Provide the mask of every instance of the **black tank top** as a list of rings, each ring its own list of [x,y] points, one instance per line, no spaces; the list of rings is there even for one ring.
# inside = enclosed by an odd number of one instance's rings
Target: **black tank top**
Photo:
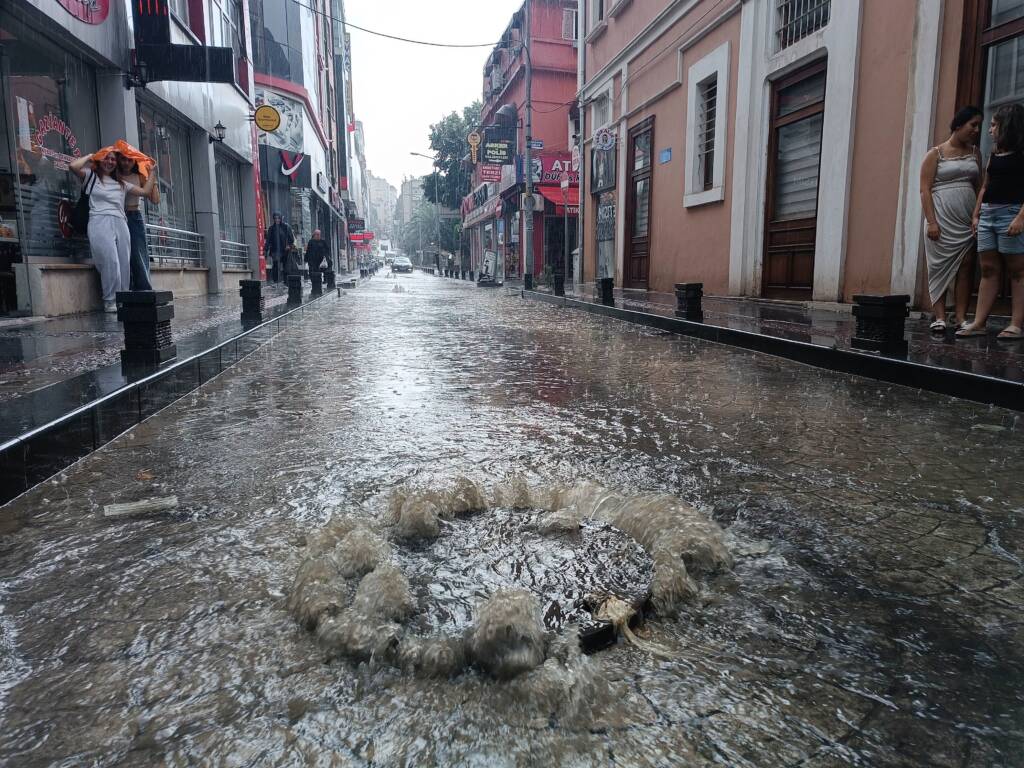
[[[987,182],[982,202],[993,204],[1024,204],[1024,152],[1018,151],[1001,156],[994,153],[990,156],[987,172]]]

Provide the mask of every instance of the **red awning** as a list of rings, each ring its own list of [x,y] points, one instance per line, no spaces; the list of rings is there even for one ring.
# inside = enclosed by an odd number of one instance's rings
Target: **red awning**
[[[567,197],[563,197],[563,193],[560,186],[547,185],[541,185],[536,188],[541,195],[556,206],[556,213],[559,215],[564,215],[562,208],[564,202],[568,201],[569,211],[569,215],[577,215],[579,210],[580,198],[578,186],[572,186],[567,189]]]

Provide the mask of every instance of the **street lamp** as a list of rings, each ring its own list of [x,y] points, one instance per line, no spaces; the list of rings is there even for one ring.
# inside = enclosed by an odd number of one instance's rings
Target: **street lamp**
[[[421,153],[410,151],[410,155],[419,157],[431,160],[434,167],[434,180],[435,192],[434,199],[438,260],[441,252],[440,223],[440,210],[438,201],[439,197],[438,181],[439,179],[438,165],[436,156],[432,156]]]

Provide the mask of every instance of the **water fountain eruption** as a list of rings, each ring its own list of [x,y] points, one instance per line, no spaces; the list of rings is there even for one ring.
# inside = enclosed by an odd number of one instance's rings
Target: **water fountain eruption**
[[[392,492],[382,512],[368,521],[339,514],[307,540],[308,557],[298,570],[287,607],[297,621],[315,637],[328,657],[387,664],[420,677],[452,677],[472,666],[502,681],[525,681],[531,697],[550,695],[559,701],[587,699],[586,690],[601,685],[581,651],[612,643],[618,634],[652,655],[667,656],[665,649],[636,637],[631,628],[646,610],[669,616],[700,593],[702,578],[733,567],[722,530],[710,519],[670,494],[619,494],[591,482],[532,487],[519,478],[488,490],[466,478],[458,478],[448,487],[402,487]]]

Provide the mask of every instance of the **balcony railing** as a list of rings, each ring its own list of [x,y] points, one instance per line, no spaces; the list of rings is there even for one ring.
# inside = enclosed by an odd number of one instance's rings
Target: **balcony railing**
[[[204,265],[204,256],[205,252],[203,238],[199,233],[159,225],[147,224],[147,239],[151,260],[157,264],[200,267]]]
[[[224,268],[243,269],[250,269],[248,244],[224,240],[220,240],[222,264]]]

